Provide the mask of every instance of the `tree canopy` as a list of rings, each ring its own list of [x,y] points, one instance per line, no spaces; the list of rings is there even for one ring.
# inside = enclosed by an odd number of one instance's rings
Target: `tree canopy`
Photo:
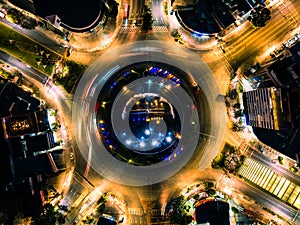
[[[253,24],[253,25],[257,27],[261,27],[265,26],[267,21],[270,20],[271,16],[271,13],[269,9],[264,7],[258,6],[251,12],[249,19]]]
[[[41,212],[40,214],[33,217],[33,225],[51,225],[64,224],[65,222],[65,216],[58,212],[58,206],[53,206],[52,204],[48,203],[46,203],[41,210]]]
[[[109,7],[108,7],[106,15],[109,17],[114,18],[116,18],[118,14],[118,9],[119,3],[114,0],[110,0],[108,1],[107,2],[107,3]]]
[[[192,216],[188,215],[185,205],[186,200],[185,199],[183,195],[171,200],[168,207],[170,218],[171,225],[172,224],[186,225],[191,223],[193,219]]]
[[[36,225],[55,225],[57,220],[58,214],[55,210],[55,208],[52,204],[48,203],[46,203],[43,207],[39,216],[33,217],[33,224]]]
[[[153,21],[152,18],[152,14],[151,9],[146,6],[144,6],[145,10],[144,9],[143,20],[142,26],[141,28],[143,31],[152,30],[152,25]]]

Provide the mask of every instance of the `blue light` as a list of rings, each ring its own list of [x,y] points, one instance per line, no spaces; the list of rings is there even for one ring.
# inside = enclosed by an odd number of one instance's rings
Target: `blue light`
[[[169,72],[166,73],[165,74],[164,72],[163,77],[166,77],[171,73]]]
[[[127,77],[128,74],[129,76],[130,72],[128,71],[122,75],[125,77]]]
[[[196,37],[203,37],[208,38],[209,36],[210,35],[206,33],[202,33],[195,31],[194,31],[192,35]]]

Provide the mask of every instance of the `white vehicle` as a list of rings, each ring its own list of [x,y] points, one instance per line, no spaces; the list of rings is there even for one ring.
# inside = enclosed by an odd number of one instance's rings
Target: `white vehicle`
[[[6,14],[2,11],[0,11],[0,17],[1,19],[5,18]]]

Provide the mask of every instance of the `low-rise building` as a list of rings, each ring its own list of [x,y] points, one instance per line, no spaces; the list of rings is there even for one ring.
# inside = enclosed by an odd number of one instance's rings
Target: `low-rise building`
[[[44,201],[44,194],[43,189],[44,177],[58,172],[67,168],[63,156],[63,150],[55,138],[49,122],[53,120],[47,110],[40,110],[41,103],[39,99],[34,98],[31,92],[26,91],[15,84],[1,78],[0,87],[0,118],[1,122],[0,131],[0,143],[3,143],[0,153],[1,162],[1,170],[7,175],[1,183],[6,191],[8,196],[12,196],[11,204],[20,211],[30,214],[38,212]]]

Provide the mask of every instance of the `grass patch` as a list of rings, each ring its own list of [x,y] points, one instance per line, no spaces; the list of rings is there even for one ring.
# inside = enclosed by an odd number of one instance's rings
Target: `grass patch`
[[[220,154],[213,160],[212,164],[212,168],[217,169],[221,169],[225,171],[227,171],[231,173],[236,173],[245,160],[245,156],[244,155],[240,155],[239,150],[235,147],[227,143],[226,142]]]
[[[81,64],[79,64],[73,61],[66,61],[66,66],[65,64],[64,70],[65,74],[60,76],[55,76],[54,78],[57,82],[63,86],[68,93],[72,93],[73,90],[78,81],[81,77],[85,70],[85,66]]]
[[[232,153],[236,151],[235,150],[234,146],[231,145],[227,143],[226,142],[221,152],[214,160],[212,164],[212,167],[216,169],[224,168],[225,166],[225,156],[226,152],[230,151],[228,152]]]
[[[168,4],[167,6],[168,3],[167,2],[163,2],[163,10],[165,15],[168,15]]]
[[[55,53],[24,36],[12,29],[1,23],[0,24],[0,48],[4,51],[27,64],[39,70],[47,75],[51,75],[54,69],[55,62],[61,58],[60,56]]]

